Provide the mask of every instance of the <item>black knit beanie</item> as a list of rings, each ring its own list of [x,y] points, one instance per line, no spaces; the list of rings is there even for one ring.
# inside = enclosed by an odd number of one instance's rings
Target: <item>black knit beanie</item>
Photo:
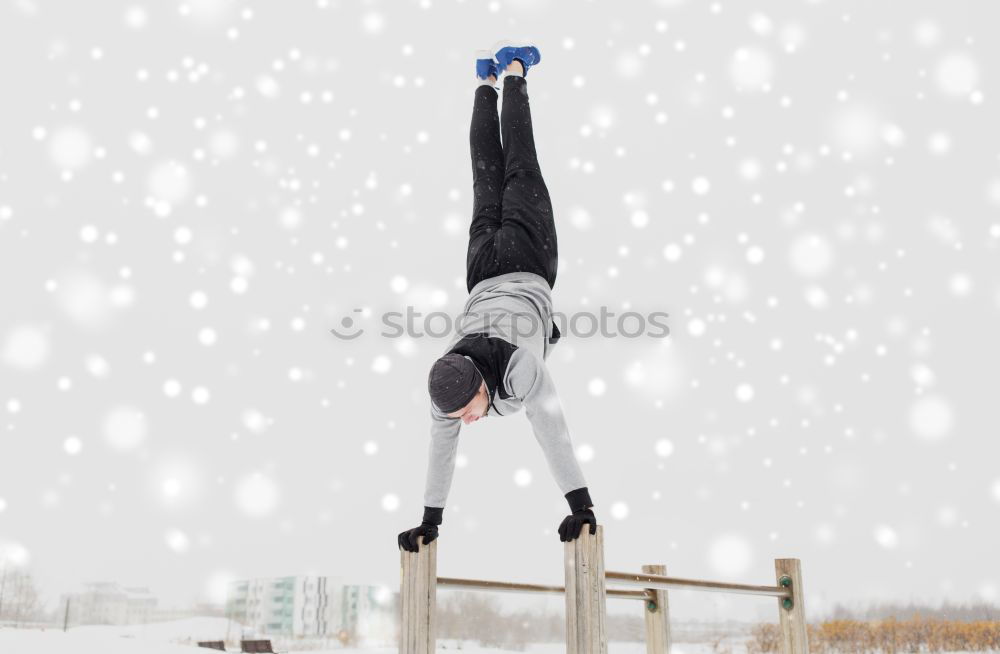
[[[428,389],[433,402],[442,413],[450,413],[462,408],[475,397],[481,385],[482,379],[478,370],[471,360],[457,353],[449,353],[436,360],[430,371],[428,379]]]

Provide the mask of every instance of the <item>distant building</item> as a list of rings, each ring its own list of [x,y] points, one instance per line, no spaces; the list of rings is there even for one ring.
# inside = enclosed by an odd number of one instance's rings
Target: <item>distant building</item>
[[[338,637],[345,642],[393,642],[395,638],[395,593],[384,587],[344,584],[334,577],[314,576],[295,576],[275,578],[258,578],[231,582],[227,592],[226,616],[262,634],[293,637]]]
[[[226,617],[224,607],[215,604],[203,602],[197,602],[193,606],[187,607],[161,607],[156,610],[154,620],[158,622],[163,621],[167,621],[178,620],[195,617]]]
[[[68,619],[68,623],[72,625],[98,624],[103,625],[123,625],[147,623],[155,620],[158,601],[150,592],[148,588],[141,587],[123,587],[114,582],[93,582],[84,584],[83,591],[61,595],[59,606],[58,620]],[[68,615],[66,611],[67,601],[69,605]]]

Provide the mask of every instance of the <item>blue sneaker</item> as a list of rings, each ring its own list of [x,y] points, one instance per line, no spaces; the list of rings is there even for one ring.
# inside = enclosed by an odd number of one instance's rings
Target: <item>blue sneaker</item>
[[[540,52],[536,46],[526,43],[522,44],[505,40],[497,43],[494,47],[494,56],[501,72],[505,70],[514,60],[520,60],[524,69],[524,75],[526,76],[531,66],[536,65],[541,62]]]
[[[479,80],[486,81],[491,75],[499,79],[497,64],[491,52],[487,50],[478,50],[476,53],[476,75]]]

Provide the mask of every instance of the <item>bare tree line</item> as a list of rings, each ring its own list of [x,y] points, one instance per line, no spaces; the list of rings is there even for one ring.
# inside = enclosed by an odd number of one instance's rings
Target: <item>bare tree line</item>
[[[22,623],[38,621],[45,618],[44,611],[38,590],[34,580],[30,573],[0,560],[0,624],[10,624],[17,626]]]
[[[902,619],[916,615],[935,617],[959,622],[990,621],[1000,620],[1000,607],[984,602],[954,604],[946,600],[939,606],[935,607],[925,603],[876,602],[864,607],[849,608],[837,603],[828,618],[832,620],[881,620],[893,617]]]
[[[529,643],[565,641],[565,620],[562,612],[524,609],[507,613],[496,596],[482,593],[456,592],[439,598],[437,620],[438,638],[460,641],[478,642],[481,646],[502,648],[522,652]],[[955,604],[946,601],[940,606],[934,607],[924,604],[879,603],[862,608],[851,608],[837,603],[830,615],[814,622],[852,620],[860,623],[881,621],[888,618],[905,619],[915,615],[954,622],[1000,621],[1000,607],[985,603]],[[706,631],[679,626],[674,635],[681,641],[712,641],[716,652],[727,647],[719,638],[750,636],[751,624],[732,622],[713,626],[714,637],[708,638]],[[607,628],[609,640],[623,642],[640,642],[646,637],[643,615],[607,614]]]

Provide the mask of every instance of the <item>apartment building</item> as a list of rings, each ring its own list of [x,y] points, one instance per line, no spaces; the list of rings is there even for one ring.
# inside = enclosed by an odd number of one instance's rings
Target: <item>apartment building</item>
[[[370,585],[346,584],[336,577],[316,576],[291,576],[275,578],[259,578],[235,581],[230,584],[227,595],[226,616],[261,634],[295,637],[340,637],[343,641],[357,642],[394,641],[396,593],[381,587]]]

